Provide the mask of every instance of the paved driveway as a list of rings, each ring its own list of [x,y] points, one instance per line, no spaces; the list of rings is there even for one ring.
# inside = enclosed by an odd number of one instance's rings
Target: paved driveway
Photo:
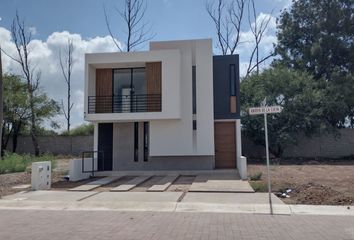
[[[60,240],[83,239],[87,240],[96,239],[124,239],[165,240],[172,239],[176,240],[201,239],[276,239],[302,239],[347,240],[354,239],[354,217],[334,216],[278,216],[243,214],[213,213],[196,213],[128,212],[90,211],[54,211],[42,210],[38,211],[30,210],[0,210],[0,239],[13,240],[13,239]]]

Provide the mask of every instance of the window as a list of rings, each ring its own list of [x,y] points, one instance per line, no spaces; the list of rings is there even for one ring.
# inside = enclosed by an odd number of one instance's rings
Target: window
[[[138,122],[134,122],[134,161],[137,162],[138,162],[139,156],[139,124]]]
[[[196,114],[196,66],[192,66],[192,98],[193,110],[193,114]]]
[[[146,109],[146,102],[141,102],[142,99],[144,99],[147,92],[147,82],[145,78],[145,68],[127,68],[125,69],[114,69],[113,76],[113,93],[114,97],[113,112],[137,112],[142,111]]]
[[[148,122],[144,122],[144,140],[143,138],[144,142],[144,162],[147,162],[148,161],[149,149],[149,124]]]
[[[233,113],[237,113],[236,95],[236,68],[234,64],[231,64],[230,67],[230,112]]]
[[[231,64],[230,67],[230,95],[232,96],[236,96],[236,68],[234,64]]]

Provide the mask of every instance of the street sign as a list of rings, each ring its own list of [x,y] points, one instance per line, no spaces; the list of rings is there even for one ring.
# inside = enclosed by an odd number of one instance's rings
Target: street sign
[[[268,137],[267,118],[267,114],[279,113],[283,110],[281,106],[261,106],[263,107],[259,107],[249,108],[249,114],[251,115],[255,115],[264,114],[265,136],[266,153],[267,163],[268,186],[269,203],[270,207],[270,211],[271,215],[273,215],[273,211],[271,193],[271,181],[270,170],[269,151]],[[266,103],[266,99],[265,99],[262,104],[263,105],[267,104]]]
[[[249,114],[252,115],[266,114],[273,113],[280,113],[282,111],[282,107],[280,106],[266,106],[264,107],[259,107],[249,108]]]

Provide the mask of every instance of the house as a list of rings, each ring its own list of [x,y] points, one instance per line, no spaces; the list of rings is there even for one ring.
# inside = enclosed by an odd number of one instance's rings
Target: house
[[[85,55],[85,120],[93,123],[95,127],[94,136],[94,150],[97,155],[98,171],[147,170],[197,170],[228,169],[242,168],[241,176],[246,175],[245,160],[241,154],[239,71],[239,60],[238,55],[226,56],[213,56],[211,38],[200,40],[164,41],[151,42],[149,51],[134,52],[94,53]]]

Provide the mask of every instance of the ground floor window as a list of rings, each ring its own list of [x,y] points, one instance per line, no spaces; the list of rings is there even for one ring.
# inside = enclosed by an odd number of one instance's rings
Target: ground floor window
[[[148,122],[144,122],[144,161],[146,162],[148,161],[149,151],[149,124]]]

